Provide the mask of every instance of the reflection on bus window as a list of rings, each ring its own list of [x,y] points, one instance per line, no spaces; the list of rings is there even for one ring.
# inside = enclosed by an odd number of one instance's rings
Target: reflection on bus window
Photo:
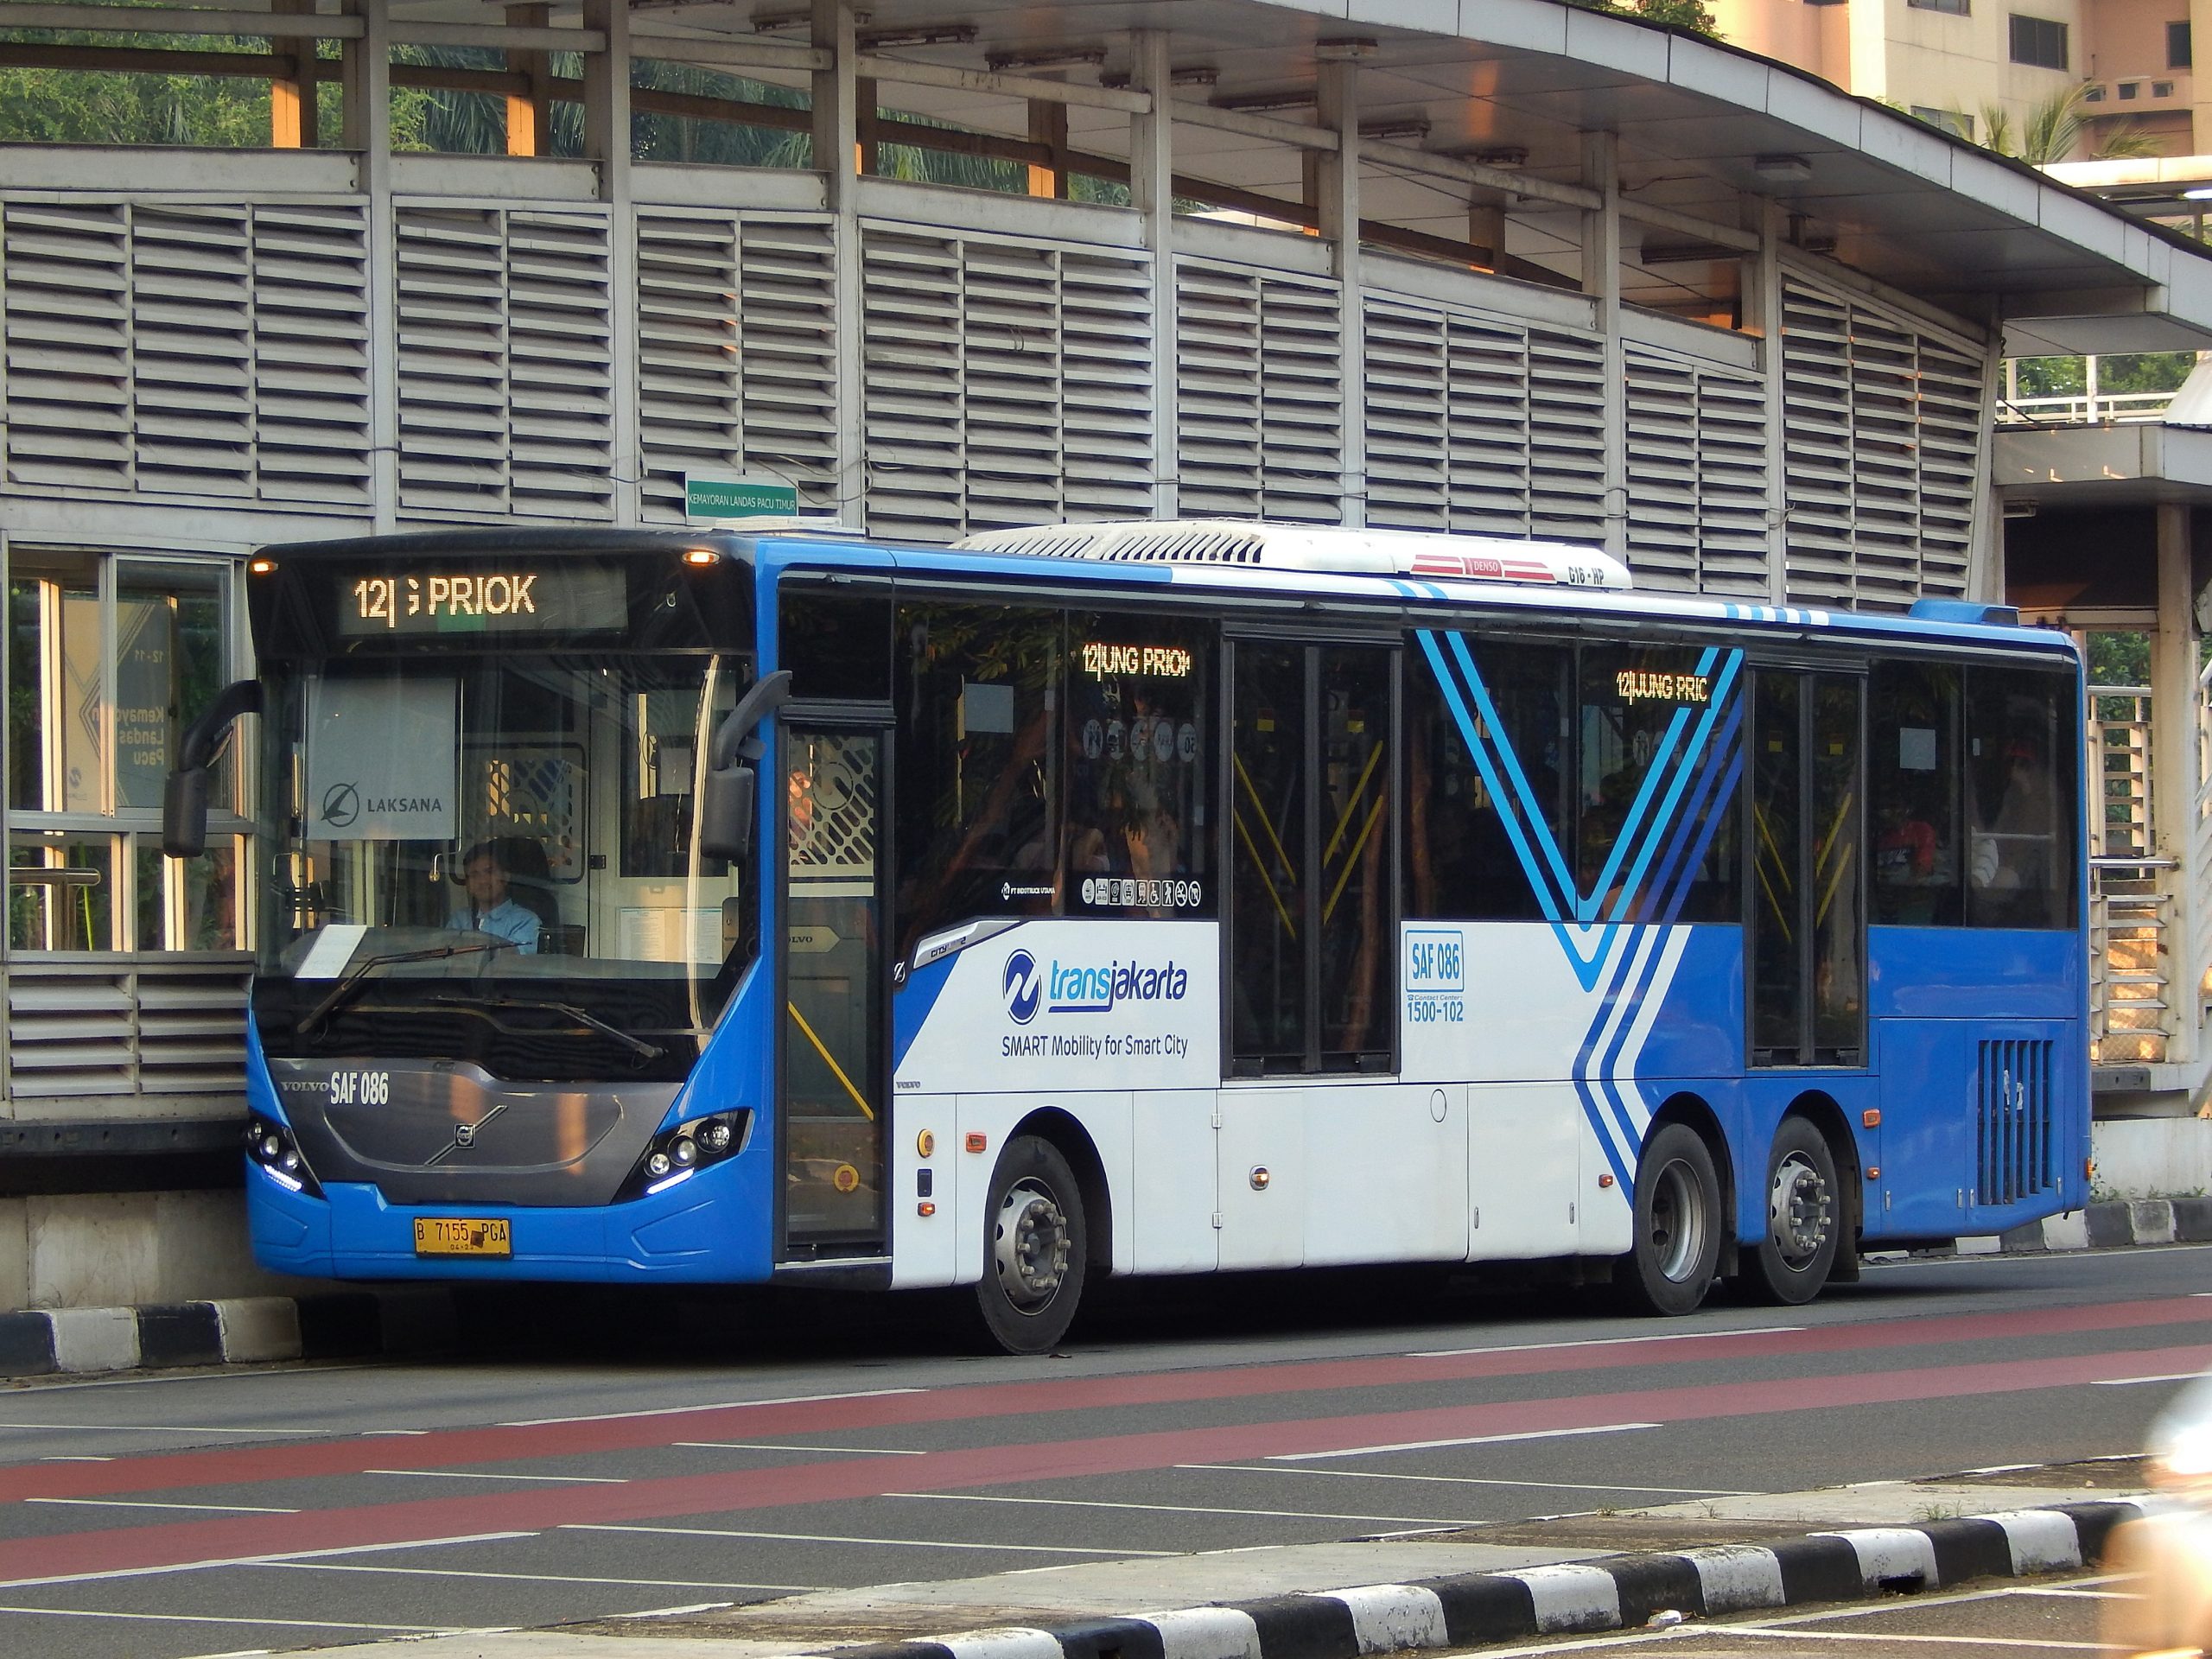
[[[898,935],[902,957],[933,931],[972,916],[1052,913],[1054,902],[1053,683],[1060,653],[1062,619],[1058,611],[957,604],[918,604],[899,607],[894,702],[898,711],[898,776],[912,781],[901,789],[896,842],[899,857]]]
[[[1969,807],[1968,921],[1977,926],[2062,928],[2074,924],[2075,774],[2070,765],[2054,765],[2054,757],[2072,756],[2075,744],[2074,684],[2070,677],[2026,671],[1975,668],[1968,672],[1966,722]]]
[[[1960,770],[1958,756],[1961,671],[1951,664],[1890,661],[1875,664],[1871,677],[1870,766],[1872,920],[1879,925],[1955,925],[1963,919],[1960,845]]]
[[[1070,619],[1065,673],[1064,857],[1061,879],[1066,914],[1189,918],[1212,915],[1215,898],[1207,855],[1206,768],[1211,753],[1211,657],[1205,631],[1183,622],[1113,613],[1077,613]]]

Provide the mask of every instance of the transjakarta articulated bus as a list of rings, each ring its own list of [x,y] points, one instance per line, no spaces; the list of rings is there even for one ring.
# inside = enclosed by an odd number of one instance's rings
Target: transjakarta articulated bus
[[[1243,524],[1157,524],[998,533],[947,551],[819,536],[499,531],[275,547],[250,567],[258,680],[231,688],[186,735],[170,792],[171,851],[204,836],[209,767],[226,722],[257,711],[260,952],[249,1036],[251,1237],[267,1268],[312,1276],[970,1287],[990,1336],[1020,1352],[1058,1340],[1090,1277],[1353,1263],[1602,1258],[1634,1304],[1679,1314],[1728,1274],[1763,1298],[1801,1303],[1875,1247],[1994,1231],[2084,1201],[2088,1111],[2078,659],[2067,639],[1957,601],[1885,617],[1630,594],[1618,563],[1574,547]]]

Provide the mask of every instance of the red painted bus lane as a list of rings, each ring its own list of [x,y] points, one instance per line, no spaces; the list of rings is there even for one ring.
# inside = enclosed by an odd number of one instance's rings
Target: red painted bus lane
[[[1169,1405],[1363,1388],[1553,1375],[1993,1341],[2010,1342],[2161,1325],[2212,1325],[2212,1298],[2181,1297],[1951,1318],[1859,1321],[1764,1333],[1714,1332],[1656,1342],[1633,1338],[1583,1345],[1510,1346],[1439,1356],[1397,1356],[963,1387],[440,1431],[403,1440],[351,1437],[86,1463],[27,1464],[0,1471],[0,1503],[34,1497],[91,1497],[356,1474],[368,1468],[449,1468],[664,1446],[683,1440],[769,1437],[1003,1419],[1017,1415]]]
[[[2115,1377],[2199,1371],[2212,1364],[2212,1344],[1789,1380],[1754,1382],[1149,1433],[1085,1440],[982,1447],[584,1486],[545,1486],[495,1494],[118,1529],[19,1539],[0,1544],[0,1586],[137,1573],[569,1525],[649,1521],[875,1497],[892,1491],[957,1490],[1404,1443],[1583,1428],[1632,1421],[1661,1424],[2074,1387]]]

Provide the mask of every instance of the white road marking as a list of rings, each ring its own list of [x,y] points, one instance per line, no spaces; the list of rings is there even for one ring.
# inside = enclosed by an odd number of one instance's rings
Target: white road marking
[[[784,1452],[814,1452],[876,1456],[922,1456],[930,1454],[923,1450],[751,1442],[695,1441],[682,1440],[671,1443],[676,1446],[691,1448],[761,1450]]]
[[[2092,1379],[2091,1386],[2126,1386],[2179,1382],[2196,1380],[2203,1373],[2193,1372],[2143,1376],[2111,1379]]]
[[[715,1411],[912,1395],[930,1391],[921,1388],[894,1388],[887,1389],[715,1402],[658,1408],[520,1421],[497,1424],[501,1427],[529,1427],[651,1418]]]
[[[569,1523],[558,1529],[640,1534],[656,1535],[705,1536],[766,1541],[1089,1556],[1115,1559],[1128,1557],[1167,1557],[1184,1554],[1177,1551],[1104,1548],[877,1537],[612,1523]]]
[[[1810,1327],[1792,1325],[1789,1326],[1707,1331],[1630,1337],[1583,1339],[1436,1351],[1413,1351],[1403,1357],[1421,1358],[1471,1357],[1503,1353],[1545,1351],[1605,1346],[1713,1340],[1738,1337],[1770,1335],[1802,1332]]]
[[[596,1584],[635,1587],[677,1587],[768,1591],[782,1593],[798,1593],[820,1589],[821,1586],[605,1577],[579,1574],[505,1573],[486,1570],[448,1569],[365,1564],[264,1560],[245,1565],[271,1570],[438,1577],[537,1583]]]
[[[1268,1454],[1269,1462],[1300,1462],[1349,1458],[1400,1452],[1613,1433],[1655,1428],[1661,1425],[1650,1422],[1632,1422],[1567,1428],[1385,1444],[1295,1454]]]
[[[1999,1637],[1918,1633],[1821,1630],[1796,1626],[1786,1629],[1770,1629],[1754,1625],[1732,1624],[1721,1627],[1707,1627],[1707,1635],[1724,1628],[1729,1634],[1777,1639],[1805,1639],[1867,1643],[1897,1643],[1940,1645],[1978,1645],[2056,1649],[2082,1652],[2126,1651],[2122,1649],[2091,1642],[2071,1642],[2012,1637]]]
[[[425,1437],[431,1432],[404,1428],[385,1428],[359,1431],[360,1438],[378,1437]]]
[[[420,1635],[451,1635],[461,1632],[435,1627],[295,1618],[270,1616],[263,1618],[46,1608],[31,1606],[0,1605],[0,1615],[6,1614],[114,1620],[337,1630]]]
[[[408,1478],[452,1478],[563,1484],[629,1484],[628,1478],[595,1478],[588,1477],[376,1468],[368,1468],[359,1471],[365,1474]]]
[[[315,1437],[320,1430],[261,1428],[247,1429],[164,1425],[66,1424],[0,1422],[0,1430],[28,1430],[60,1433],[94,1432],[204,1434],[257,1439],[287,1437]]]
[[[666,1618],[712,1611],[725,1609],[733,1605],[727,1602],[706,1602],[635,1611],[617,1617],[641,1619]]]
[[[1446,1517],[1415,1517],[1381,1515],[1324,1513],[1256,1509],[1147,1503],[1117,1501],[1059,1499],[1025,1497],[893,1491],[880,1495],[890,1498],[1147,1511],[1152,1512],[1382,1522],[1408,1522],[1445,1529],[1462,1529],[1483,1523]]]
[[[73,1498],[33,1497],[20,1500],[25,1503],[63,1506],[190,1511],[202,1513],[238,1513],[296,1514],[302,1512],[297,1507],[258,1506],[142,1500]]]
[[[1173,1465],[1179,1470],[1206,1471],[1221,1471],[1332,1478],[1560,1490],[1644,1493],[1689,1497],[1755,1497],[1766,1493],[1722,1489],[1690,1489],[1672,1487],[1410,1474],[1396,1472],[1321,1470],[1235,1464]]]
[[[38,1461],[101,1463],[117,1460],[110,1456],[90,1454],[56,1454],[41,1457]]]
[[[272,1561],[296,1560],[439,1547],[466,1543],[512,1541],[537,1537],[537,1531],[505,1531],[308,1550],[205,1559],[194,1561],[132,1568],[100,1570],[0,1580],[0,1589],[159,1576],[173,1573],[263,1564]]]

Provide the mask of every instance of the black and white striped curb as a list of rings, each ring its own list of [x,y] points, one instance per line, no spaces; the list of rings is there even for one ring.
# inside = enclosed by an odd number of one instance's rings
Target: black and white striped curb
[[[1333,1659],[1642,1627],[1663,1612],[1704,1616],[1853,1599],[1991,1577],[2020,1576],[2083,1567],[2099,1560],[2113,1527],[2141,1513],[2133,1502],[2096,1502],[1931,1522],[1917,1526],[1827,1531],[1770,1546],[1723,1546],[1671,1554],[1624,1554],[1582,1561],[1081,1622],[1053,1629],[1012,1627],[966,1631],[921,1641],[817,1650],[842,1659]]]
[[[111,1372],[129,1370],[357,1357],[383,1353],[418,1352],[451,1344],[456,1329],[452,1298],[442,1287],[332,1293],[300,1297],[258,1297],[189,1301],[173,1305],[0,1312],[0,1378]]]
[[[1959,1255],[2075,1250],[2212,1242],[2212,1198],[2176,1198],[2095,1203],[2079,1210],[2026,1224],[2003,1234],[1958,1238],[1955,1247]]]

